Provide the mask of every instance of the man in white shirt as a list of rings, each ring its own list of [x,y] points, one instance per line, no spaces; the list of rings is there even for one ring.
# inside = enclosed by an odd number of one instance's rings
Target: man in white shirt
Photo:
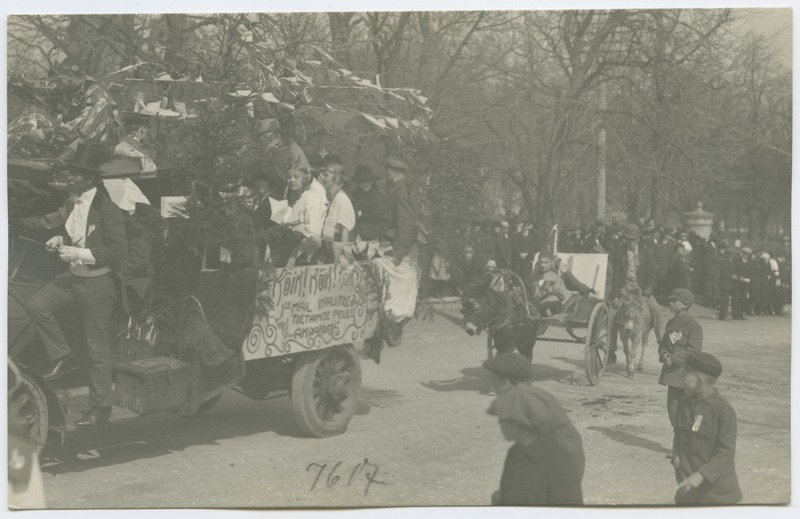
[[[73,353],[54,314],[61,308],[71,305],[79,306],[89,359],[89,402],[91,409],[75,424],[79,426],[96,426],[108,423],[111,411],[111,377],[110,332],[112,314],[117,298],[117,276],[127,252],[127,239],[122,212],[110,199],[102,183],[100,166],[106,156],[104,149],[79,144],[72,161],[67,163],[70,169],[67,183],[70,195],[66,208],[68,216],[63,233],[50,238],[45,248],[69,265],[69,271],[59,275],[35,294],[28,302],[26,309],[41,338],[53,367],[44,379],[52,380],[78,368],[78,360]]]

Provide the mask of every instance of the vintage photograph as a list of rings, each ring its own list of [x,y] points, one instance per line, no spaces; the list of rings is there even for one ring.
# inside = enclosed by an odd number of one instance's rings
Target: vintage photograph
[[[438,506],[504,507],[788,505],[791,496],[792,146],[792,11],[789,7],[528,10],[453,10],[93,14],[14,14],[7,16],[8,504],[9,509],[285,509]]]

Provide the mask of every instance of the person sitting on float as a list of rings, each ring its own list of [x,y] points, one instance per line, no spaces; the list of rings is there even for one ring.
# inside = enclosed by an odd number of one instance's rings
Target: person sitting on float
[[[538,261],[533,270],[533,291],[534,297],[537,301],[542,314],[548,317],[552,316],[561,312],[565,301],[575,293],[568,291],[561,277],[555,268],[555,257],[548,251],[542,251],[539,255]]]
[[[287,199],[290,207],[280,222],[296,233],[295,238],[300,242],[294,254],[298,261],[310,262],[312,257],[321,244],[322,227],[327,203],[325,197],[315,190],[311,189],[313,179],[309,171],[300,169],[291,169],[289,173]],[[291,257],[287,266],[293,266],[295,259]]]
[[[329,203],[323,219],[322,234],[326,262],[332,262],[344,256],[344,262],[352,261],[352,254],[349,246],[343,246],[350,243],[350,235],[355,227],[356,219],[354,208],[350,199],[343,189],[345,178],[344,168],[340,165],[335,164],[325,167],[319,177],[319,181],[325,189]]]

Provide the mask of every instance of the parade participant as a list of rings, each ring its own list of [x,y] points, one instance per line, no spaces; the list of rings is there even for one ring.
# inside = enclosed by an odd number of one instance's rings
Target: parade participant
[[[674,502],[684,505],[722,505],[738,503],[742,498],[734,463],[737,432],[737,418],[734,410],[714,386],[722,372],[722,365],[718,359],[708,353],[696,352],[688,356],[685,365],[685,395],[678,404],[674,434],[672,463],[678,485]]]
[[[622,236],[624,240],[624,247],[619,247],[610,255],[609,260],[613,273],[611,290],[612,306],[615,310],[619,308],[622,300],[631,288],[638,286],[641,290],[653,318],[653,324],[656,336],[660,337],[662,328],[659,308],[653,294],[657,281],[657,274],[651,250],[639,249],[638,242],[641,234],[638,226],[634,224],[626,224],[622,230]],[[612,329],[609,363],[616,363],[616,330]]]
[[[54,314],[61,308],[73,304],[79,306],[90,363],[87,367],[89,375],[89,398],[90,410],[76,422],[76,426],[93,426],[108,423],[111,412],[111,363],[109,333],[117,291],[113,273],[118,273],[127,251],[127,240],[122,212],[109,198],[102,183],[100,166],[107,156],[103,149],[79,144],[73,158],[67,163],[69,170],[67,182],[70,194],[66,209],[68,216],[63,234],[52,237],[46,243],[47,251],[58,254],[62,261],[69,264],[69,271],[59,275],[35,294],[27,303],[27,311],[41,337],[53,367],[45,376],[45,380],[52,380],[78,368],[78,360],[71,350]]]
[[[301,250],[297,251],[298,257],[303,262],[303,255],[308,262],[320,246],[323,221],[326,208],[326,199],[310,188],[313,180],[309,172],[297,169],[289,170],[289,175],[287,199],[290,206],[289,210],[284,215],[281,223],[287,226],[292,230],[299,234]],[[291,245],[298,245],[294,241]]]
[[[354,180],[356,187],[352,195],[352,201],[356,216],[356,224],[353,234],[365,241],[377,241],[388,232],[392,224],[391,213],[386,210],[388,202],[385,194],[377,187],[376,182],[379,178],[368,166],[360,164],[355,168]]]
[[[324,242],[325,262],[333,262],[343,254],[349,260],[353,259],[348,245],[347,250],[342,249],[342,243],[351,243],[351,235],[356,222],[355,213],[350,199],[344,191],[343,186],[345,180],[344,169],[341,165],[332,165],[323,169],[319,177],[319,182],[325,189],[329,203],[324,215],[322,229],[322,238]]]
[[[555,268],[555,258],[547,251],[540,252],[537,264],[534,268],[532,280],[533,286],[533,296],[537,301],[542,314],[549,317],[556,314],[560,313],[567,299],[575,293],[568,291],[561,277]]]
[[[388,280],[388,294],[384,303],[384,311],[387,318],[385,322],[385,340],[389,346],[399,346],[402,342],[402,328],[414,314],[419,283],[418,260],[419,254],[416,238],[417,229],[415,213],[406,176],[409,168],[405,161],[392,157],[388,157],[386,163],[390,186],[387,196],[387,211],[392,217],[392,224],[386,237],[392,244],[391,258],[381,258],[375,261]]]
[[[499,488],[492,496],[492,505],[511,506],[583,505],[581,485],[585,466],[585,457],[580,436],[565,412],[555,398],[545,391],[529,386],[516,385],[507,387],[491,404],[488,413],[497,417],[505,440],[514,442],[506,457]]]
[[[694,352],[701,352],[703,345],[703,330],[700,325],[688,312],[695,299],[694,294],[686,289],[679,288],[674,290],[669,297],[669,309],[675,316],[667,323],[663,337],[658,345],[659,361],[663,364],[659,379],[659,384],[668,386],[667,399],[667,409],[670,422],[674,428],[678,402],[683,395],[685,371],[684,365],[688,356]]]
[[[58,104],[57,115],[61,123],[49,128],[35,128],[31,130],[30,137],[34,142],[47,142],[60,151],[59,159],[66,160],[75,152],[78,143],[99,146],[110,153],[119,141],[124,129],[116,104],[107,90],[100,84],[86,75],[78,60],[68,57],[54,66],[55,82],[50,84],[52,98],[60,94],[63,98]]]
[[[533,369],[531,364],[531,360],[516,352],[504,352],[494,356],[483,363],[483,367],[490,371],[492,378],[492,387],[499,393],[509,386],[524,385],[531,386],[533,375]]]
[[[751,276],[751,265],[750,256],[753,250],[748,247],[742,247],[739,255],[732,260],[733,272],[732,278],[733,282],[732,307],[733,320],[745,320],[744,314],[746,310],[747,304],[749,287]]]

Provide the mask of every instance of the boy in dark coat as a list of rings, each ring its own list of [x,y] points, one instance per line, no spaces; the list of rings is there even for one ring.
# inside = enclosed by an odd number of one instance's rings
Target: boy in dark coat
[[[562,408],[554,397],[545,391],[530,386],[516,385],[503,390],[490,406],[488,413],[498,417],[503,435],[506,440],[515,442],[508,452],[501,478],[500,487],[492,496],[492,504],[511,506],[583,505],[581,484],[585,466],[585,457],[580,436]]]
[[[689,355],[702,350],[703,344],[703,331],[701,325],[687,312],[694,302],[694,295],[687,289],[678,288],[674,290],[669,297],[669,309],[675,316],[667,323],[663,337],[659,345],[659,361],[663,364],[659,380],[659,384],[668,386],[667,401],[667,408],[670,422],[674,428],[678,402],[683,396],[685,374],[684,366]]]
[[[736,474],[734,461],[737,432],[737,420],[735,411],[716,389],[715,384],[722,371],[721,363],[713,355],[699,352],[690,354],[685,364],[686,376],[686,396],[680,401],[674,430],[673,453],[672,462],[678,484],[675,499],[676,504],[706,504],[721,505],[738,503],[742,498]]]

